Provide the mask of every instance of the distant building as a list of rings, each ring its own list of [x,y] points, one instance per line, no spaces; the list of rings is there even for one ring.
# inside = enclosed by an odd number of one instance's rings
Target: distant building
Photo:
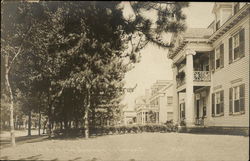
[[[136,112],[132,110],[128,110],[127,108],[123,110],[122,114],[123,116],[123,120],[122,120],[124,125],[127,125],[132,124],[136,122]]]
[[[157,123],[162,124],[166,122],[168,120],[172,120],[173,118],[173,95],[172,97],[173,92],[172,85],[172,81],[166,80],[158,80],[157,82],[152,85],[151,90],[146,90],[145,95],[140,97],[135,100],[135,105],[137,121],[138,124]]]
[[[243,3],[235,2],[216,2],[213,9],[214,21],[206,28],[189,28],[182,34],[173,36],[171,42],[176,45],[169,53],[168,57],[173,60],[174,85],[174,121],[180,124],[184,120],[188,127],[201,126],[232,127],[249,127],[249,72],[250,30],[250,3],[241,2]],[[180,93],[186,92],[185,99],[179,100]]]

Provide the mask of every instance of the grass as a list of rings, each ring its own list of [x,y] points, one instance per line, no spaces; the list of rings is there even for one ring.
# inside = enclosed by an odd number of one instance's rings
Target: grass
[[[133,161],[150,160],[154,161],[159,160],[163,161],[168,160],[200,160],[204,161],[206,160],[210,161],[221,160],[232,160],[236,161],[241,160],[248,160],[249,152],[248,154],[249,146],[249,137],[222,135],[208,135],[176,133],[142,133],[138,134],[110,135],[92,138],[85,140],[84,138],[66,139],[55,139],[19,144],[15,148],[8,147],[1,149],[0,159],[5,160],[49,160],[67,160],[74,161],[72,160],[101,161],[101,160],[108,161],[116,160],[123,161]]]

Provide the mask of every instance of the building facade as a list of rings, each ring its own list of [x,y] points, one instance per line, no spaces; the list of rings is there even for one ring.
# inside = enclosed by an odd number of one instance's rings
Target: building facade
[[[161,124],[166,123],[167,120],[172,120],[173,118],[173,95],[172,97],[173,91],[173,85],[172,81],[166,80],[158,80],[157,82],[152,85],[151,90],[146,90],[145,95],[145,96],[140,97],[135,100],[135,107],[137,115],[137,123],[139,124],[143,124],[152,123]]]
[[[183,120],[187,126],[211,126],[234,127],[249,127],[249,43],[250,35],[249,31],[250,17],[250,3],[222,2],[216,2],[213,9],[214,21],[206,28],[188,28],[185,33],[178,35],[174,35],[171,40],[176,46],[169,52],[168,57],[173,60],[173,67],[174,81],[173,85],[174,91],[174,121],[180,124]],[[180,104],[179,93],[185,93],[185,100]]]
[[[128,125],[131,124],[136,123],[136,112],[132,110],[124,110],[123,113],[123,123],[124,125]]]

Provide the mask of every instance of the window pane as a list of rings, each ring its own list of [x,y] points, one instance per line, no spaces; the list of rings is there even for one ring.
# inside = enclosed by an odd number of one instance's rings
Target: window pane
[[[216,114],[220,114],[220,104],[216,104]]]
[[[238,47],[239,45],[239,33],[237,33],[234,37],[234,48]]]
[[[238,100],[239,98],[239,87],[234,87],[234,100]]]
[[[237,59],[239,56],[239,47],[235,48],[234,49],[234,59]]]
[[[234,112],[240,112],[239,104],[239,100],[235,100],[234,103]]]
[[[216,93],[216,104],[219,104],[220,102],[220,93]]]
[[[219,46],[216,50],[216,59],[219,59],[220,57],[220,50]]]
[[[220,59],[217,59],[216,62],[216,68],[219,68],[220,66]]]
[[[167,97],[168,104],[172,104],[173,102],[173,97],[169,96],[171,97]]]

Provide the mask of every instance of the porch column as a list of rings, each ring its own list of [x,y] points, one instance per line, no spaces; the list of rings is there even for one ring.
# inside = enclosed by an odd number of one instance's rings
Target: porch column
[[[142,113],[142,124],[144,124],[144,123],[145,117],[144,119],[145,116],[143,111]]]
[[[186,107],[185,111],[186,119],[186,125],[189,126],[194,126],[195,121],[194,110],[195,109],[194,105],[194,101],[193,84],[193,55],[197,54],[196,53],[195,51],[189,49],[189,50],[184,51],[186,52]]]
[[[141,117],[140,115],[141,119],[141,124],[143,124],[143,112],[140,113]]]
[[[175,124],[179,123],[179,118],[178,120],[179,116],[178,118],[179,114],[179,108],[178,103],[179,105],[178,101],[180,100],[178,100],[177,85],[176,79],[177,71],[177,66],[173,64],[172,63],[173,75],[173,121]]]

